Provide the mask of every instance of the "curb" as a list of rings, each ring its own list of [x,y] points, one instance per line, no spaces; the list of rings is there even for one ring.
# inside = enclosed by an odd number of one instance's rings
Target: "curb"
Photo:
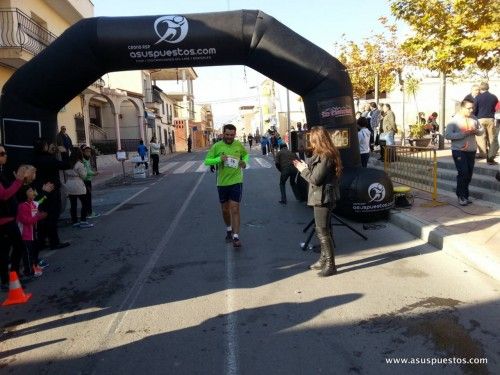
[[[402,212],[390,212],[389,221],[393,224],[408,232],[416,237],[421,239],[436,248],[445,252],[455,258],[475,269],[497,280],[500,280],[500,258],[496,259],[488,254],[477,245],[469,242],[460,235],[454,235],[438,227],[440,226]]]

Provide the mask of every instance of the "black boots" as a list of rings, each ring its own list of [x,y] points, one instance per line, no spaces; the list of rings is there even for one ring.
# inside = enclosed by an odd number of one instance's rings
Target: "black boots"
[[[337,270],[334,262],[334,258],[333,257],[331,258],[326,258],[325,260],[325,264],[322,269],[318,274],[318,276],[323,277],[325,277],[333,275],[337,273]]]
[[[316,230],[319,241],[320,241],[321,253],[320,259],[314,264],[309,267],[312,269],[322,269],[317,275],[321,277],[325,277],[333,275],[337,273],[334,257],[334,248],[332,238],[328,228],[318,228],[317,226]]]
[[[325,260],[323,252],[321,252],[320,258],[313,264],[309,265],[309,269],[314,270],[321,270],[323,267],[325,263]]]

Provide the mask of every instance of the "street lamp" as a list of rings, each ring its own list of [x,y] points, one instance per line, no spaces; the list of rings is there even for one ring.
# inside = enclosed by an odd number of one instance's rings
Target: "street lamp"
[[[259,109],[259,121],[260,119],[259,134],[262,135],[263,133],[263,115],[261,101],[260,92],[260,88],[257,84],[257,86],[252,86],[248,88],[251,89],[255,89],[257,90],[257,94]]]
[[[286,90],[287,95],[286,99],[287,107],[287,143],[290,143],[291,137],[291,128],[290,109],[290,93],[288,87]],[[291,148],[289,144],[290,150]]]

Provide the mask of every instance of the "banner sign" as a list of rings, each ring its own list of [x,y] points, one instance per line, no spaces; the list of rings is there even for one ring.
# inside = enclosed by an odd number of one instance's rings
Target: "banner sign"
[[[349,125],[355,123],[354,112],[352,105],[352,98],[347,96],[343,96],[318,102],[318,108],[320,115],[320,124],[328,128]]]

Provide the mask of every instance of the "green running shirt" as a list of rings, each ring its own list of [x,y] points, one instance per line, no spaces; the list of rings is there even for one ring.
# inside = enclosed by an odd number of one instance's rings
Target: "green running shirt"
[[[215,143],[210,149],[205,157],[204,164],[210,166],[217,166],[217,186],[227,186],[237,184],[243,182],[243,173],[240,167],[237,166],[238,162],[242,159],[247,165],[249,161],[249,157],[248,153],[242,144],[235,139],[232,144],[227,144],[222,140]],[[221,160],[221,156],[223,155],[229,156],[229,160],[224,164]]]

